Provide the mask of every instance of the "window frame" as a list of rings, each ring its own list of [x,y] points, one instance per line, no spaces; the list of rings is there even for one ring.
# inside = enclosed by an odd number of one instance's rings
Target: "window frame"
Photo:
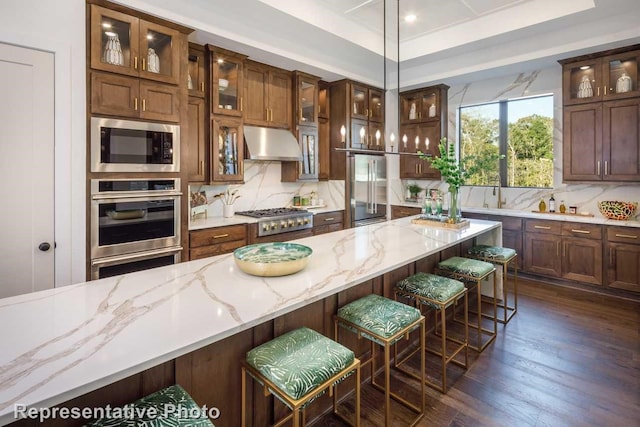
[[[543,94],[504,99],[503,100],[479,103],[459,106],[457,110],[458,115],[457,122],[458,134],[457,147],[459,156],[463,155],[462,146],[462,128],[461,124],[462,114],[462,109],[481,106],[498,104],[499,116],[499,128],[498,144],[499,154],[504,157],[499,160],[499,164],[500,186],[506,188],[541,189],[553,188],[554,177],[552,175],[552,187],[534,187],[508,186],[508,169],[507,165],[508,145],[508,128],[509,124],[508,109],[509,102],[548,97],[550,97],[554,106],[555,94],[551,92]],[[476,184],[466,184],[463,186],[474,187],[495,187],[495,184],[480,185]],[[555,119],[552,107],[552,119]],[[553,140],[553,129],[552,131],[552,142]],[[555,163],[555,155],[553,160]]]

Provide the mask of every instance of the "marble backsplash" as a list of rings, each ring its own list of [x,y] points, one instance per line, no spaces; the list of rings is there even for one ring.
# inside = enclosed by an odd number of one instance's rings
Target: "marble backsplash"
[[[578,212],[588,212],[600,216],[596,202],[605,200],[640,201],[640,182],[597,184],[571,184],[562,182],[562,97],[561,66],[557,65],[549,68],[498,78],[468,83],[450,88],[448,101],[449,109],[449,141],[456,141],[458,134],[457,124],[458,107],[463,106],[535,95],[554,94],[554,188],[502,188],[503,200],[506,200],[505,208],[531,211],[538,209],[538,203],[542,197],[547,202],[552,193],[558,206],[563,199],[566,206],[576,206]],[[497,204],[497,197],[494,193],[494,187],[468,187],[461,188],[461,200],[463,211],[465,206],[472,207],[486,207],[495,208]],[[392,179],[390,183],[389,198],[391,204],[404,203],[406,184],[415,182],[423,188],[438,188],[446,193],[448,184],[438,181],[423,181]]]
[[[222,216],[222,202],[213,196],[224,191],[228,188],[237,189],[240,196],[234,204],[235,211],[291,206],[294,195],[305,195],[314,191],[329,209],[344,209],[345,182],[338,180],[330,181],[289,183],[280,181],[281,177],[281,164],[277,161],[253,161],[245,160],[244,165],[245,184],[229,185],[190,185],[190,192],[205,192],[207,200],[207,216],[212,217]]]

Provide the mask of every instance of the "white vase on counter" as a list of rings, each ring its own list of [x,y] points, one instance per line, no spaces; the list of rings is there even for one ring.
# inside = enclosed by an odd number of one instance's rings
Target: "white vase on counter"
[[[233,204],[223,204],[223,216],[224,218],[228,218],[233,217],[235,213]]]

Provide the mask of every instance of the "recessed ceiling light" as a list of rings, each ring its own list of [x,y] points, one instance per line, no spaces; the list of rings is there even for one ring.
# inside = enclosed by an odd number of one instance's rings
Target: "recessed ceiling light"
[[[117,35],[115,34],[117,33],[109,31],[105,31],[105,35],[109,37],[113,37]]]
[[[585,66],[581,66],[580,69],[582,70],[586,70],[591,68],[590,66],[586,65]]]
[[[155,37],[151,34],[147,34],[146,38],[149,40],[153,40],[154,38]]]
[[[222,64],[224,63],[224,59],[222,58],[218,58],[217,61],[218,64]]]
[[[107,22],[103,22],[102,25],[103,28],[108,29],[112,27],[112,25],[111,24]]]
[[[410,23],[412,23],[416,21],[417,17],[415,14],[407,14],[404,18],[405,22]]]

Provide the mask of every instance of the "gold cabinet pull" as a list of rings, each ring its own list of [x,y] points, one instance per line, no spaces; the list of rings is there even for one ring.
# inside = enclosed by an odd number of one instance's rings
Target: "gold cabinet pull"
[[[243,109],[243,97],[240,97],[240,110],[242,113]]]
[[[549,226],[545,226],[535,225],[534,228],[539,229],[549,230],[552,228]]]
[[[606,86],[604,86],[604,95],[607,95],[607,91],[608,87]]]
[[[204,92],[205,90],[205,83],[203,82],[200,83],[201,91]]]
[[[138,57],[134,57],[134,69],[136,69],[137,71],[138,67]]]
[[[142,71],[145,71],[146,69],[145,63],[145,59],[144,56],[141,60],[142,64]]]
[[[324,221],[332,221],[336,219],[333,217],[329,217],[331,218],[325,218]]]
[[[369,115],[369,110],[367,109],[365,109],[365,111],[364,115],[368,117]]]
[[[418,118],[421,119],[421,112],[422,111],[418,112]]]
[[[597,96],[600,96],[600,87],[597,87]]]
[[[559,253],[559,247],[560,243],[558,240],[556,243],[556,252],[557,256],[561,255]]]
[[[600,161],[597,161],[597,175],[600,175],[601,167],[600,169],[601,163]]]
[[[604,174],[605,176],[609,174],[608,167],[608,161],[604,161]]]
[[[143,112],[146,111],[146,99],[142,99],[142,110]]]
[[[590,231],[584,230],[575,229],[571,229],[571,232],[583,234],[590,234]]]
[[[227,237],[230,235],[227,233],[224,234],[218,235],[213,236],[213,239],[217,239]]]
[[[627,238],[634,239],[638,239],[638,235],[636,235],[620,234],[616,233],[615,236],[621,238]]]
[[[137,111],[138,111],[138,98],[136,97],[134,97],[134,110]]]
[[[566,253],[567,243],[564,243],[563,246],[563,255],[561,256],[565,257],[566,255]]]
[[[265,110],[266,117],[266,121],[269,121],[269,110],[267,107]]]
[[[199,169],[198,174],[200,175],[204,175],[204,162],[202,159],[199,163]]]

